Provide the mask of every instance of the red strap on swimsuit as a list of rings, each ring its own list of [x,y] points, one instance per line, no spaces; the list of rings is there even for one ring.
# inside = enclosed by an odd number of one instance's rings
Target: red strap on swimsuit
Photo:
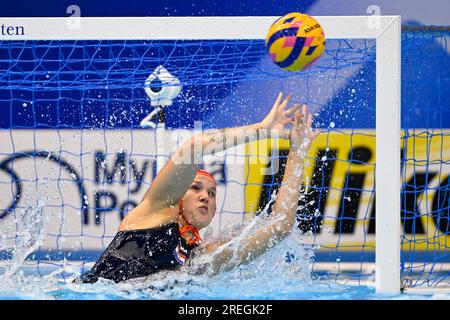
[[[194,237],[188,241],[188,244],[191,245],[195,244],[198,245],[202,243],[202,240],[199,233],[198,228],[195,227],[191,225],[184,225],[179,228],[179,231],[181,236],[187,232],[191,231],[194,235]]]

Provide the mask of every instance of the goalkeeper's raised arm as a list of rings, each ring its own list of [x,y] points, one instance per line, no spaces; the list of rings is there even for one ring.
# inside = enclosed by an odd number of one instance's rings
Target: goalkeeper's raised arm
[[[181,145],[161,170],[144,196],[139,206],[127,215],[120,226],[120,230],[128,230],[154,227],[179,220],[180,212],[180,201],[189,189],[198,172],[203,156],[207,154],[213,154],[234,146],[259,139],[272,137],[289,138],[289,131],[286,127],[293,119],[294,114],[300,109],[300,105],[295,105],[291,108],[287,108],[292,95],[283,98],[283,94],[280,92],[271,110],[261,122],[246,126],[207,131],[199,133]],[[208,216],[200,222],[193,219],[189,223],[201,229],[210,223],[212,216]]]
[[[263,253],[268,249],[274,246],[290,233],[294,226],[304,167],[304,160],[312,141],[319,135],[319,131],[314,131],[311,129],[312,121],[312,116],[308,111],[307,107],[303,106],[302,110],[296,111],[293,120],[293,125],[290,131],[289,137],[290,141],[290,148],[283,179],[274,204],[270,218],[265,226],[247,234],[239,239],[238,245],[230,245],[232,242],[226,243],[209,244],[202,245],[210,251],[217,251],[212,260],[210,271],[212,274],[231,269],[241,264],[247,263]],[[201,250],[201,247],[195,250]]]

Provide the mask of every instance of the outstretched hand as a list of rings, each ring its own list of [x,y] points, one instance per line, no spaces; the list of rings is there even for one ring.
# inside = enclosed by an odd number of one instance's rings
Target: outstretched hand
[[[293,125],[291,129],[289,139],[290,139],[291,147],[296,150],[300,150],[307,151],[310,146],[312,141],[320,134],[320,130],[312,130],[312,114],[308,112],[308,107],[303,104],[302,111],[298,110],[294,113]]]
[[[292,97],[292,94],[289,94],[283,101],[283,94],[284,93],[280,92],[271,110],[262,122],[261,122],[263,129],[268,129],[279,136],[281,138],[289,139],[289,130],[285,127],[293,121],[295,112],[299,110],[301,105],[295,104],[292,108],[286,109],[287,106]]]

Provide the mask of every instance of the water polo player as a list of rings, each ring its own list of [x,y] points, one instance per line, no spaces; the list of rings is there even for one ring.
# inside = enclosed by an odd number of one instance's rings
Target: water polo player
[[[91,270],[83,274],[80,281],[93,284],[100,277],[118,282],[132,278],[146,276],[158,271],[176,269],[183,265],[190,259],[191,253],[208,252],[212,257],[206,270],[212,274],[231,269],[243,263],[247,263],[275,245],[288,235],[294,226],[301,186],[304,159],[312,141],[319,133],[311,129],[312,117],[305,106],[295,105],[291,108],[287,108],[291,96],[284,98],[280,92],[271,110],[262,122],[247,126],[216,130],[210,130],[197,134],[179,147],[158,174],[144,196],[140,204],[125,216],[115,237]],[[240,239],[238,248],[227,246],[231,239],[203,243],[199,231],[210,224],[216,212],[216,182],[208,172],[200,169],[200,160],[203,155],[222,151],[239,143],[257,140],[265,129],[271,137],[285,138],[290,140],[290,148],[282,183],[279,189],[270,217],[264,226]]]

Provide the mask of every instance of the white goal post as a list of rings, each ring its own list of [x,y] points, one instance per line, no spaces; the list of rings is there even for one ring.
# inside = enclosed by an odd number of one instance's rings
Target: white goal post
[[[376,39],[376,45],[376,215],[376,292],[400,292],[400,242],[401,238],[400,221],[400,115],[401,107],[400,91],[401,53],[401,16],[315,16],[323,28],[327,39]],[[17,30],[23,34],[3,35],[0,40],[123,40],[127,39],[140,40],[213,39],[264,39],[269,26],[279,17],[116,17],[100,17],[72,18],[2,18],[3,25],[23,27]],[[206,20],[208,28],[204,28]]]

